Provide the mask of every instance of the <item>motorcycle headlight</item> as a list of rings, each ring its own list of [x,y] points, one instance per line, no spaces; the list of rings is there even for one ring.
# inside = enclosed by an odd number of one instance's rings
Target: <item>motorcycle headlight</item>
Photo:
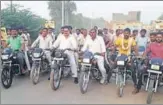
[[[83,63],[90,63],[90,59],[86,58],[84,58],[83,61]]]
[[[2,60],[7,60],[9,57],[9,55],[1,55]]]
[[[61,52],[55,52],[55,57],[57,58],[61,58],[62,56]]]
[[[38,57],[40,56],[40,53],[33,53],[33,57],[37,58]]]
[[[122,66],[124,66],[125,62],[123,61],[117,61],[117,65]]]

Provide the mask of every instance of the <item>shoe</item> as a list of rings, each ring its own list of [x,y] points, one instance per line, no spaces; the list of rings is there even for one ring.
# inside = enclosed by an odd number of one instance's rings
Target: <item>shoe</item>
[[[132,94],[136,94],[139,93],[139,89],[135,88],[133,92],[132,93]]]
[[[74,79],[74,83],[77,84],[78,84],[78,78],[76,76]]]
[[[105,78],[102,78],[100,81],[101,84],[104,84],[105,82]]]

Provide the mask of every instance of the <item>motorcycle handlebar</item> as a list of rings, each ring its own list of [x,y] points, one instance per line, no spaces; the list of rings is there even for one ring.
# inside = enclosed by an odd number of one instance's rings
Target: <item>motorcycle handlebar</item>
[[[77,50],[68,48],[61,51],[64,51],[62,52],[69,51],[77,52]]]

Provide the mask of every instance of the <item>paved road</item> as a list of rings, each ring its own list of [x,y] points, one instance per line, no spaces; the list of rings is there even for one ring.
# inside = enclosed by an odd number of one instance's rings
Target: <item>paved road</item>
[[[116,88],[115,81],[112,81],[112,83],[107,85],[101,85],[95,81],[91,81],[90,83],[88,92],[85,94],[81,94],[79,88],[80,87],[72,82],[74,81],[70,79],[64,80],[63,79],[61,86],[59,90],[55,91],[52,90],[49,85],[49,81],[47,79],[47,74],[43,74],[45,75],[42,75],[40,81],[37,85],[33,85],[30,80],[28,76],[24,77],[17,77],[14,79],[12,87],[6,90],[6,89],[1,88],[1,104],[145,104],[146,102],[147,93],[143,90],[138,94],[136,95],[132,95],[132,92],[133,88],[132,83],[129,82],[131,81],[128,81],[124,91],[124,96],[121,98],[117,97],[116,92]],[[159,90],[159,92],[154,95],[153,100],[153,104],[163,104],[163,91]]]

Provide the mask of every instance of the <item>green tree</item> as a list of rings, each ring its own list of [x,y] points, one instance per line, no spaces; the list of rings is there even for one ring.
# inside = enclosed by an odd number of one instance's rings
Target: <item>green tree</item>
[[[49,1],[48,4],[48,8],[50,11],[50,15],[53,21],[54,20],[56,23],[56,30],[58,31],[60,28],[62,24],[62,1]],[[65,23],[68,24],[72,22],[71,19],[74,11],[76,11],[76,4],[72,1],[64,1],[65,3],[65,11],[64,9],[65,13],[65,21],[66,19]]]
[[[90,29],[91,27],[91,20],[92,22],[92,26],[97,25],[97,26],[102,28],[105,27],[105,20],[103,18],[99,18],[93,19],[86,17],[82,16],[84,15],[80,13],[76,14],[74,13],[77,9],[75,2],[68,0],[70,1],[65,1],[65,23],[69,25],[72,25],[74,29],[75,28],[85,28]],[[56,30],[58,31],[60,29],[62,22],[62,5],[61,1],[49,1],[48,4],[48,8],[50,11],[50,15],[55,22],[56,22]]]
[[[42,18],[34,14],[30,11],[28,10],[30,9],[23,9],[21,8],[22,6],[14,4],[13,5],[13,12],[11,13],[10,5],[6,8],[1,10],[1,22],[2,26],[9,27],[13,26],[11,25],[18,26],[22,26],[28,29],[29,33],[30,33],[32,38],[35,39],[37,36],[39,31],[43,26],[45,22],[45,19]]]

